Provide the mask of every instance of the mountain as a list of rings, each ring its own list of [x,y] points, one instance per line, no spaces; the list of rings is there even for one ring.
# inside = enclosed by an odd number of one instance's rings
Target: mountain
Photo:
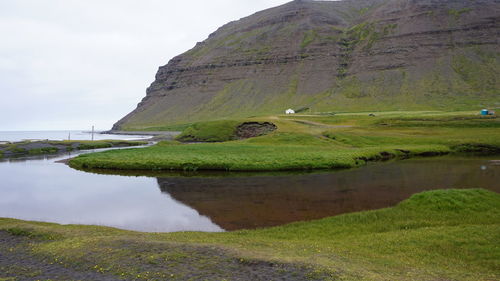
[[[155,80],[147,90],[147,95],[138,105],[136,109],[115,124],[113,129],[133,129],[186,123],[209,119],[234,118],[282,113],[289,108],[314,112],[376,111],[381,110],[477,109],[484,107],[500,107],[500,51],[500,0],[369,0],[313,1],[297,0],[281,6],[269,9],[224,25],[192,49],[174,58],[166,65],[159,68]]]

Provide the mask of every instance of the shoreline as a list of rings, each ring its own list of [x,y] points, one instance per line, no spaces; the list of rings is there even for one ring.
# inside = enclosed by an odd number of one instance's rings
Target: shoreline
[[[371,165],[376,165],[384,163],[389,163],[407,160],[440,158],[445,157],[463,157],[467,158],[480,157],[489,157],[494,158],[487,161],[493,166],[500,166],[500,153],[490,154],[465,153],[457,152],[450,152],[448,153],[429,155],[414,155],[409,157],[397,156],[389,158],[381,158],[377,160],[370,160],[362,164],[356,166],[343,168],[321,169],[301,169],[279,170],[234,170],[210,169],[199,169],[194,171],[190,170],[172,169],[157,170],[145,169],[125,169],[103,168],[83,168],[71,166],[69,162],[77,157],[77,156],[58,161],[58,163],[62,163],[73,169],[84,172],[103,175],[136,176],[161,177],[167,177],[171,176],[176,177],[223,177],[227,176],[238,177],[285,176],[323,174],[358,169]]]
[[[150,140],[135,140],[131,141],[121,140],[87,141],[64,141],[42,140],[40,141],[27,141],[13,142],[4,144],[0,144],[0,159],[10,159],[31,156],[54,155],[69,152],[87,150],[91,149],[114,148],[135,147],[148,144]]]
[[[101,134],[126,135],[136,135],[149,136],[151,137],[143,140],[147,141],[151,141],[155,142],[169,140],[174,140],[176,136],[180,135],[181,133],[182,132],[174,131],[147,131],[149,132],[141,131],[119,131],[111,130],[109,131],[105,131],[98,133]]]
[[[135,135],[154,136],[161,136],[161,135],[174,137],[182,133],[179,131],[124,131],[110,130],[108,131],[103,131],[98,133],[100,134],[104,134],[125,135]]]

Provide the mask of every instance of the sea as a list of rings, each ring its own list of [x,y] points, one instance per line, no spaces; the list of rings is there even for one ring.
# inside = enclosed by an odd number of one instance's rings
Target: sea
[[[137,140],[150,138],[152,136],[136,135],[126,135],[104,134],[100,133],[102,132],[94,131],[93,137],[91,131],[81,130],[58,130],[56,131],[0,131],[0,142],[14,142],[28,140],[92,140],[92,138],[95,140],[104,140],[108,139],[121,140]]]

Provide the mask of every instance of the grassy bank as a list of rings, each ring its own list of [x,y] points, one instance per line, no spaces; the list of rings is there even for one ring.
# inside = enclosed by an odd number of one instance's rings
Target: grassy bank
[[[436,155],[454,152],[473,152],[500,153],[500,119],[495,117],[484,118],[470,112],[385,112],[371,116],[367,113],[328,115],[314,115],[274,116],[249,119],[242,121],[219,121],[196,124],[186,129],[181,138],[203,139],[211,141],[227,141],[219,143],[181,144],[173,142],[165,142],[149,148],[124,150],[82,155],[70,161],[71,166],[77,168],[162,170],[216,170],[239,171],[294,170],[348,168],[362,165],[367,162],[400,157],[404,158],[419,155]],[[250,121],[262,121],[271,122],[278,126],[278,130],[267,135],[243,140],[229,141],[237,124]]]
[[[262,269],[261,265],[284,276],[290,273],[307,275],[301,280],[496,280],[500,278],[500,235],[500,195],[484,190],[473,189],[469,190],[442,190],[420,193],[392,208],[350,214],[309,222],[301,222],[273,228],[222,233],[185,233],[153,234],[124,231],[104,227],[84,226],[64,226],[46,223],[27,222],[9,219],[0,219],[0,231],[6,231],[11,236],[27,237],[29,254],[47,262],[59,264],[65,267],[135,280],[184,280],[193,279],[232,280],[250,267],[255,271]],[[16,270],[25,270],[18,264],[19,268],[4,268],[0,276],[5,278],[14,276]],[[14,255],[18,249],[12,247],[11,251]]]
[[[227,144],[213,144],[179,145],[161,144],[154,147],[138,150],[123,150],[116,152],[104,152],[97,154],[80,156],[70,161],[70,166],[78,168],[119,169],[160,170],[211,170],[244,171],[289,170],[302,170],[348,168],[363,164],[367,161],[373,161],[400,156],[404,157],[416,155],[443,154],[450,152],[449,147],[437,145],[403,145],[395,147],[385,146],[373,148],[351,149],[338,147],[334,149],[328,145],[301,145],[291,144],[273,145],[246,143],[229,143]],[[290,136],[276,136],[288,139],[297,137],[296,135]]]

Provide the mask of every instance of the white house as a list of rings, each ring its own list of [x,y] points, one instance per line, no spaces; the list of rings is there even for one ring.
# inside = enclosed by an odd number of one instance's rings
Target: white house
[[[291,114],[295,114],[295,111],[293,109],[289,109],[284,112],[288,115]]]

